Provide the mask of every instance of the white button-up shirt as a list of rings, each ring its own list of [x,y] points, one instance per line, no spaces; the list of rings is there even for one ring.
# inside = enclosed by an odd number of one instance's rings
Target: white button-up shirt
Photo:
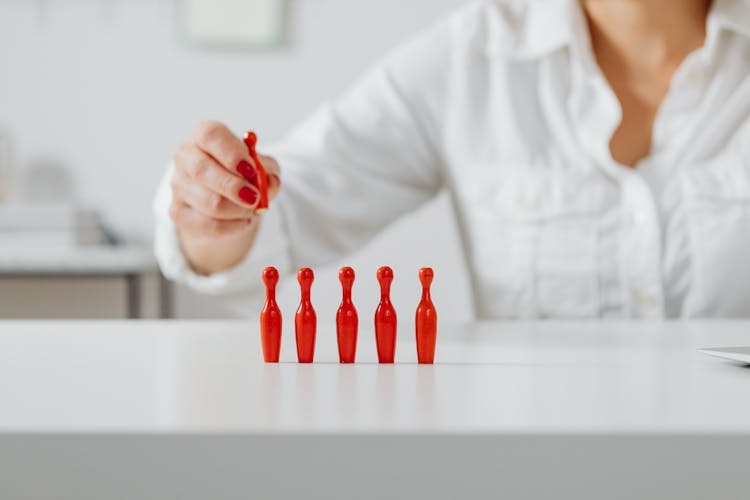
[[[649,317],[750,316],[750,40],[750,4],[740,0],[715,0],[709,16],[705,46],[690,55],[678,70],[654,123],[651,154],[632,169],[619,164],[610,156],[609,141],[621,118],[620,104],[594,61],[584,17],[576,0],[497,0],[473,3],[440,22],[390,55],[343,97],[324,106],[270,151],[282,166],[282,190],[263,219],[256,244],[244,261],[233,269],[207,277],[193,275],[182,256],[168,212],[170,194],[166,177],[156,201],[156,252],[165,275],[209,293],[259,287],[261,267],[271,264],[288,273],[300,266],[329,263],[360,247],[380,229],[447,188],[451,194],[460,224],[478,317]]]

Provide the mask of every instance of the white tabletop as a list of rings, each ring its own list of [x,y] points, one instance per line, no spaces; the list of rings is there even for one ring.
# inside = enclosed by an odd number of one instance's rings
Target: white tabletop
[[[395,365],[377,365],[371,327],[361,329],[357,365],[338,365],[334,329],[319,324],[316,363],[302,366],[294,362],[293,331],[286,320],[281,364],[263,364],[256,321],[195,322],[40,322],[0,321],[0,432],[36,431],[117,432],[319,432],[376,433],[380,432],[607,433],[750,433],[750,369],[697,353],[696,348],[721,345],[750,345],[750,322],[638,323],[629,322],[553,323],[495,322],[440,326],[435,366],[416,366],[412,322],[401,323]]]

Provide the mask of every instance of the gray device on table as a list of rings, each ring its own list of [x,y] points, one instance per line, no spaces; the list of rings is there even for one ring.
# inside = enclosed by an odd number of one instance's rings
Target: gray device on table
[[[735,347],[712,347],[699,349],[700,352],[709,355],[723,358],[745,364],[750,364],[750,346],[737,346]]]

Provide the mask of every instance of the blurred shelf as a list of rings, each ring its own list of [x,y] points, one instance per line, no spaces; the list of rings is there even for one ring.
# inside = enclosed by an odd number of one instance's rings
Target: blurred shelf
[[[5,294],[0,293],[5,303],[0,305],[0,317],[83,317],[103,313],[102,307],[115,304],[103,287],[106,279],[120,284],[124,292],[119,294],[118,303],[123,303],[124,317],[135,319],[144,317],[144,309],[156,307],[158,318],[171,318],[173,313],[171,285],[161,274],[152,251],[145,246],[112,246],[98,245],[86,246],[42,244],[32,246],[20,245],[0,246],[0,285],[4,285]],[[96,281],[102,284],[101,292],[91,291]],[[144,302],[144,286],[147,292],[152,289],[151,299]]]
[[[129,246],[64,246],[60,247],[10,247],[0,248],[0,275],[48,275],[52,274],[65,275],[114,275],[152,273],[158,272],[158,266],[151,250],[143,247]]]

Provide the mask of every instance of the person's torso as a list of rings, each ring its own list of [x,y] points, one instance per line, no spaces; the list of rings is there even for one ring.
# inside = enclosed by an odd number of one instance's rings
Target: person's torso
[[[475,302],[479,316],[504,317],[664,317],[750,316],[750,267],[744,263],[750,247],[750,38],[719,25],[722,18],[714,13],[706,46],[688,58],[677,73],[655,120],[651,154],[633,169],[616,164],[609,153],[609,139],[619,120],[619,104],[593,63],[587,46],[579,40],[531,58],[456,49],[446,106],[444,155],[475,285]]]

